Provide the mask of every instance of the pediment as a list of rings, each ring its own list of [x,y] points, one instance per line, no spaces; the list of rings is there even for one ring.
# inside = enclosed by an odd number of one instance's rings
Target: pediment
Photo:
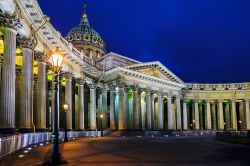
[[[170,81],[183,84],[184,82],[181,80],[174,74],[172,72],[159,62],[158,61],[156,62],[152,62],[136,64],[135,65],[127,66],[124,68],[128,69],[148,75],[154,77]]]

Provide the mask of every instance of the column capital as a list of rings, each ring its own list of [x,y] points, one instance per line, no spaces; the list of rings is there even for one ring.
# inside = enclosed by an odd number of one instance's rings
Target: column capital
[[[82,78],[78,78],[77,80],[76,78],[76,82],[80,85],[84,86],[84,85],[86,82],[86,80]]]
[[[188,100],[190,99],[186,99],[184,98],[182,99],[183,103],[188,103]]]
[[[129,92],[130,88],[130,87],[126,85],[124,88],[124,92],[127,93]]]
[[[63,75],[67,78],[65,79],[72,80],[73,78],[73,74],[70,72],[65,72]]]
[[[136,84],[134,85],[132,85],[133,92],[134,91],[138,91],[139,90],[139,86]]]
[[[118,87],[120,88],[124,88],[125,84],[126,86],[125,80],[121,79],[122,80],[118,80]]]
[[[35,39],[32,37],[21,36],[17,36],[17,39],[20,44],[20,47],[23,48],[33,49],[35,45]]]
[[[96,89],[97,85],[97,84],[93,82],[89,84],[88,85],[90,89]]]
[[[46,63],[48,59],[48,58],[47,54],[45,52],[41,52],[35,51],[34,55],[34,59],[39,62],[43,62]]]
[[[0,12],[0,26],[5,26],[3,27],[10,28],[15,30],[19,27],[21,27],[20,21],[18,16],[14,14],[10,14],[5,12],[3,13]]]
[[[109,89],[107,84],[103,84],[103,86],[101,88],[101,92],[103,93],[107,93],[107,92]]]
[[[223,103],[224,99],[219,99],[217,100],[219,103]]]

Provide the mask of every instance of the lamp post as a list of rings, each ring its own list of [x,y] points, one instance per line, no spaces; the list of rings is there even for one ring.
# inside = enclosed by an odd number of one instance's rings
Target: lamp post
[[[65,128],[64,133],[65,131],[64,137],[64,141],[67,142],[68,141],[67,132],[67,111],[69,107],[69,105],[68,104],[64,104],[63,106],[65,114]]]
[[[53,69],[54,79],[54,121],[52,137],[52,147],[50,159],[50,163],[53,164],[60,164],[62,163],[59,145],[59,122],[58,118],[59,108],[59,74],[61,66],[63,60],[63,56],[60,53],[58,47],[57,47],[56,51],[51,55],[52,71]]]
[[[101,137],[103,137],[103,131],[102,126],[102,122],[104,115],[102,114],[100,115],[101,123]]]

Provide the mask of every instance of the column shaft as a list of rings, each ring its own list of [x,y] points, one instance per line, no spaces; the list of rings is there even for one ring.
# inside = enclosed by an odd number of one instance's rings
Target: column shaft
[[[164,128],[164,116],[163,107],[163,103],[162,94],[159,93],[158,96],[158,128],[159,130],[163,130]]]
[[[152,108],[151,104],[152,106],[151,98],[151,91],[149,90],[147,90],[146,95],[146,107],[147,121],[147,128],[148,130],[152,130],[152,121],[151,116],[152,112],[151,114]]]
[[[172,98],[169,94],[168,99],[168,128],[169,130],[173,130],[174,129],[173,122],[173,117],[172,102]]]
[[[124,89],[123,85],[120,85],[119,88],[119,102],[118,106],[119,104],[118,119],[118,129],[120,130],[124,130],[125,128],[125,124],[124,109]]]
[[[213,130],[217,130],[217,122],[216,109],[216,103],[214,102],[212,102],[212,128]]]
[[[90,129],[92,130],[96,130],[96,87],[95,85],[91,85],[90,90]]]
[[[199,112],[199,107],[198,102],[199,101],[195,100],[195,115],[194,113],[195,120],[194,118],[195,122],[195,129],[197,130],[201,129],[200,128],[199,124],[200,126]]]
[[[17,32],[14,30],[10,28],[4,28],[4,44],[3,63],[2,68],[1,83],[0,114],[0,131],[2,132],[11,133],[15,132],[15,66],[16,46],[16,36]]]
[[[66,102],[69,106],[69,107],[67,111],[67,128],[68,130],[72,130],[72,80],[71,76],[65,76],[67,77],[66,80],[65,95],[65,104]]]
[[[249,104],[249,100],[245,100],[246,107],[245,105],[246,113],[246,129],[249,130],[250,130],[250,115]]]
[[[223,107],[223,100],[219,100],[219,104],[218,115],[219,115],[218,119],[219,121],[218,122],[219,126],[219,130],[224,130],[224,122]]]
[[[236,105],[235,100],[231,100],[231,112],[232,110],[231,115],[231,120],[232,128],[233,130],[237,130],[237,120],[236,109]]]
[[[188,119],[187,114],[187,105],[186,101],[183,101],[183,130],[187,130],[188,128],[188,120],[187,117]]]
[[[133,129],[137,129],[139,128],[138,119],[138,92],[137,88],[138,87],[134,88],[133,93]]]
[[[225,105],[225,123],[226,123],[224,127],[226,128],[224,129],[230,130],[230,125],[231,127],[230,122],[230,110],[229,105],[230,107],[229,102],[226,102]]]
[[[78,87],[78,98],[79,102],[78,100],[79,108],[78,106],[79,112],[79,117],[78,124],[79,130],[84,130],[85,126],[84,125],[84,118],[85,120],[84,115],[84,84],[79,84]]]
[[[211,111],[210,102],[208,99],[206,102],[206,124],[205,122],[206,128],[207,130],[211,130],[212,129],[211,118]]]
[[[46,97],[46,63],[44,62],[38,62],[38,76],[36,92],[36,125],[36,129],[41,130],[45,130],[46,128],[46,104],[47,106]]]
[[[177,130],[181,130],[182,129],[181,118],[181,111],[180,98],[178,95],[176,98],[176,106],[177,110],[176,108],[177,114],[176,112],[177,119],[176,117],[177,123]]]
[[[114,130],[116,129],[115,124],[115,91],[116,90],[112,89],[110,91],[110,127],[113,131]]]
[[[105,129],[108,127],[108,119],[107,115],[108,117],[107,106],[107,90],[106,88],[102,90],[102,112],[104,116],[103,117],[102,124],[102,128]]]
[[[32,50],[29,48],[23,48],[22,50],[23,54],[22,67],[22,73],[21,92],[21,96],[20,115],[20,125],[20,131],[29,132],[27,131],[32,131],[31,120],[32,111],[33,85],[33,63]]]

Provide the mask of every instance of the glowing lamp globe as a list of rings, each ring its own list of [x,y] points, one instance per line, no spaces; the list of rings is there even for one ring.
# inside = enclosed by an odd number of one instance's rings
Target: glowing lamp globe
[[[68,111],[69,105],[68,104],[64,104],[63,107],[66,113],[67,109]]]
[[[59,72],[60,69],[62,64],[63,58],[63,57],[60,52],[58,48],[58,46],[55,51],[51,56],[51,61],[54,73],[55,72]]]

